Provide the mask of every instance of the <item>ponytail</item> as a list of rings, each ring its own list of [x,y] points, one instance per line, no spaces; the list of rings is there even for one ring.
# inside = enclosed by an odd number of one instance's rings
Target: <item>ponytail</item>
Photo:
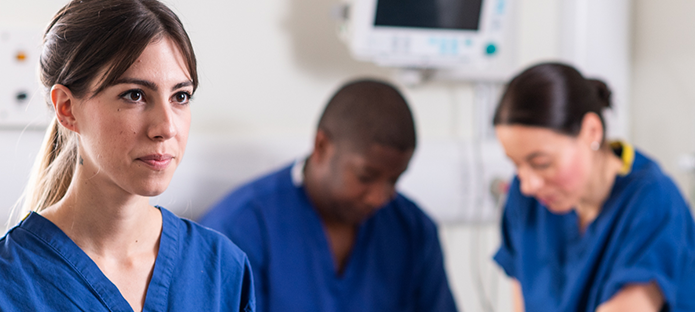
[[[54,117],[47,130],[40,150],[34,164],[29,181],[23,195],[15,206],[10,216],[10,225],[19,221],[32,211],[39,212],[61,200],[65,195],[72,180],[76,165],[78,152],[77,145],[77,137],[75,133],[65,128]]]

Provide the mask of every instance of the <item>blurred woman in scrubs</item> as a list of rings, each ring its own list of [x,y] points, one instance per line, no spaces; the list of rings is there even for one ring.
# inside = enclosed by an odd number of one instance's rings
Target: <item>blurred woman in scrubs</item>
[[[55,110],[55,118],[49,127],[25,201],[29,214],[0,240],[0,271],[3,275],[0,291],[0,311],[254,311],[254,298],[249,265],[245,254],[222,235],[175,216],[163,208],[149,205],[148,198],[162,193],[167,187],[184,154],[191,117],[190,99],[198,84],[195,56],[189,39],[180,21],[172,11],[157,0],[74,0],[58,12],[45,33],[40,65],[40,76],[47,92],[47,100]]]
[[[604,82],[584,78],[578,71],[568,65],[548,63],[531,67],[514,78],[509,84],[495,113],[494,122],[497,136],[508,156],[516,164],[517,174],[511,186],[502,221],[502,244],[495,257],[496,261],[514,281],[515,311],[695,311],[695,224],[688,207],[672,180],[664,174],[656,163],[626,142],[609,142],[605,140],[605,123],[601,111],[611,106],[609,89]]]

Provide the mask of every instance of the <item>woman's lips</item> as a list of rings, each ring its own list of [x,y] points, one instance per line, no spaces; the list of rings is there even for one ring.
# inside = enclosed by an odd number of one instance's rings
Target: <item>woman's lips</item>
[[[168,154],[153,154],[142,157],[135,159],[145,163],[149,167],[153,169],[158,171],[166,169],[171,162],[174,157]]]
[[[537,198],[539,202],[543,205],[547,207],[547,206],[553,202],[553,198],[549,197],[544,197],[542,198]]]

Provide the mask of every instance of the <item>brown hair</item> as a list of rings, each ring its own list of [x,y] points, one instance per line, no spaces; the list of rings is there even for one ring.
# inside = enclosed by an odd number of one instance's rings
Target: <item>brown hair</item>
[[[76,98],[95,96],[114,83],[137,59],[150,43],[165,37],[171,39],[179,49],[186,63],[195,90],[198,85],[196,60],[190,40],[180,20],[168,7],[156,0],[73,0],[63,7],[55,16],[47,28],[43,38],[43,49],[40,59],[40,79],[45,89],[46,99],[50,107],[50,91],[53,86],[58,84],[66,86]],[[71,182],[77,161],[78,147],[76,134],[64,128],[54,119],[47,130],[43,145],[35,163],[30,180],[23,196],[23,212],[40,211],[54,204],[63,198]],[[96,88],[92,91],[89,87],[96,82]]]
[[[543,63],[530,67],[511,80],[506,89],[496,110],[493,121],[493,125],[510,125],[515,124],[547,128],[569,136],[577,136],[581,128],[582,120],[587,113],[592,112],[598,115],[603,125],[605,134],[605,122],[602,115],[603,109],[611,107],[611,92],[608,87],[603,81],[585,78],[574,68],[568,65],[557,63]]]

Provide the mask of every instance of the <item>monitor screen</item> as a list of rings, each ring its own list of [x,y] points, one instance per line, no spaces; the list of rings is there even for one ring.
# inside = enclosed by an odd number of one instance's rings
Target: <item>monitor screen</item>
[[[375,26],[408,27],[438,29],[478,30],[483,0],[377,0],[376,16],[374,21]]]

